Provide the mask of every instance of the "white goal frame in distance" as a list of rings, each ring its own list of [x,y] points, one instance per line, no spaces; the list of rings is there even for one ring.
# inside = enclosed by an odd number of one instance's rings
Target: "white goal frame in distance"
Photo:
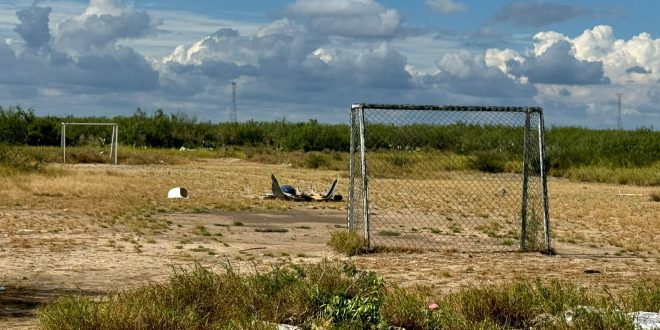
[[[61,122],[61,145],[63,153],[63,163],[66,163],[66,126],[112,126],[112,133],[110,147],[110,159],[114,160],[114,164],[117,164],[118,142],[118,123],[91,123],[69,122]]]
[[[525,239],[527,215],[528,179],[530,157],[538,157],[541,183],[541,198],[543,233],[543,238],[545,245],[544,253],[552,254],[553,250],[551,245],[550,224],[548,205],[547,172],[545,161],[546,154],[545,150],[543,109],[539,107],[513,107],[491,106],[448,106],[397,104],[374,104],[358,103],[351,106],[351,132],[349,169],[350,175],[347,225],[350,231],[360,226],[356,223],[361,220],[367,245],[370,249],[372,247],[370,234],[369,187],[365,141],[365,109],[384,110],[441,111],[476,112],[516,112],[525,114],[524,133],[523,177],[522,190],[520,250],[526,252]],[[538,155],[529,155],[530,135],[531,130],[536,130],[538,134]],[[533,127],[529,124],[532,113],[538,114],[538,127]],[[354,214],[354,209],[357,204],[361,206],[362,211],[360,215]],[[357,201],[354,191],[357,184],[361,197]],[[359,172],[359,181],[356,177],[356,172]]]

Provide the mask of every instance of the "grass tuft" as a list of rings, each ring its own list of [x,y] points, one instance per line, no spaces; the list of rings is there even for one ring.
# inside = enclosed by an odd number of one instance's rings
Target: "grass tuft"
[[[660,192],[655,192],[650,194],[650,200],[654,202],[660,202]]]
[[[197,225],[194,229],[193,232],[195,235],[204,236],[212,236],[212,235],[205,226],[201,225]]]
[[[401,235],[401,233],[396,231],[388,230],[382,230],[377,232],[377,234],[381,236],[392,237],[397,237]]]
[[[352,256],[365,253],[368,249],[367,242],[364,236],[354,231],[346,230],[338,230],[332,232],[328,244],[331,248],[337,252],[342,253],[348,256]]]
[[[288,229],[284,228],[255,228],[255,232],[260,232],[269,233],[273,232],[274,233],[285,233],[289,231]]]

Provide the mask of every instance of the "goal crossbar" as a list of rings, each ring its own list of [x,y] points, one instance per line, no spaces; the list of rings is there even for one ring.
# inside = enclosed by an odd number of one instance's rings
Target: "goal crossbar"
[[[519,112],[542,113],[543,111],[541,107],[528,107],[506,106],[471,106],[449,105],[425,105],[403,104],[384,104],[364,103],[352,104],[352,109],[370,109],[393,110],[415,110],[438,111],[474,112]]]

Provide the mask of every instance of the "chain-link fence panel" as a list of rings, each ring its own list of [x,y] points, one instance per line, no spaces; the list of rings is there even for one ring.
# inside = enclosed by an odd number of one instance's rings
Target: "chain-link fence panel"
[[[416,106],[408,105],[361,105],[354,105],[351,114],[352,128],[348,227],[364,234],[372,248],[455,250],[460,251],[510,251],[527,250],[550,251],[549,221],[547,210],[547,191],[545,181],[542,109],[538,108],[466,107]]]

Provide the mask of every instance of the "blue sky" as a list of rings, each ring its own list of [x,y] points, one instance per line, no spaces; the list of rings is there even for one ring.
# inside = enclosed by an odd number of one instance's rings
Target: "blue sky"
[[[652,16],[660,11],[660,2],[652,0],[622,2],[609,0],[593,1],[353,0],[269,0],[123,1],[119,0],[61,1],[8,0],[0,2],[0,105],[33,107],[38,115],[112,116],[132,114],[138,106],[149,112],[161,108],[167,112],[183,112],[202,121],[227,121],[232,81],[238,82],[238,115],[239,121],[283,119],[298,121],[347,122],[350,103],[361,102],[477,105],[543,106],[549,125],[571,125],[613,129],[617,123],[617,93],[623,94],[624,128],[660,127],[660,26]]]

